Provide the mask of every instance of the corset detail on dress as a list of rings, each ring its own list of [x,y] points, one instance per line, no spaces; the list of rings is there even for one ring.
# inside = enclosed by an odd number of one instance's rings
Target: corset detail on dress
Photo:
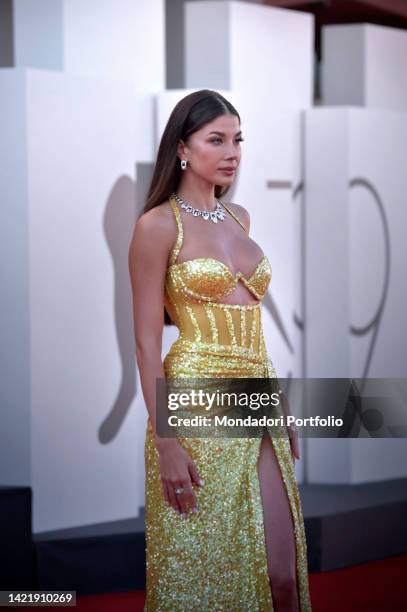
[[[174,350],[180,342],[187,341],[194,343],[206,344],[210,345],[211,351],[228,347],[241,354],[251,356],[255,354],[265,356],[265,348],[262,328],[260,304],[233,307],[234,305],[210,303],[203,304],[197,303],[172,304],[175,312],[174,322],[180,330],[180,336],[173,345]]]

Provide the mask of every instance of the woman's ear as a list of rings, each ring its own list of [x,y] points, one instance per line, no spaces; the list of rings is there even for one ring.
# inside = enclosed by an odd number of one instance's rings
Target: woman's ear
[[[177,149],[177,153],[180,158],[181,159],[185,159],[185,144],[182,139],[180,139],[178,145]]]

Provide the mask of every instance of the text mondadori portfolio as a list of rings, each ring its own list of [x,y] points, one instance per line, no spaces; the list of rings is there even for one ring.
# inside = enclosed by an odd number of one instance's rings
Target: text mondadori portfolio
[[[174,427],[180,426],[187,427],[209,427],[218,426],[237,427],[241,426],[248,427],[261,427],[265,426],[272,427],[287,426],[295,424],[298,427],[305,426],[316,427],[339,426],[343,425],[343,420],[332,416],[323,417],[315,416],[304,418],[296,417],[292,415],[275,417],[254,417],[250,415],[244,418],[238,417],[232,417],[225,415],[216,415],[212,417],[198,415],[191,417],[182,417],[175,415],[168,416],[168,424]]]

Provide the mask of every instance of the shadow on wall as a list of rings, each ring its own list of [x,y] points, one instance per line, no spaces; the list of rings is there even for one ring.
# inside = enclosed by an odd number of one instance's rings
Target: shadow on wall
[[[136,193],[136,184],[129,176],[121,176],[114,185],[107,200],[103,221],[104,235],[112,258],[114,285],[114,316],[122,374],[120,385],[115,399],[108,414],[100,426],[98,434],[99,440],[102,444],[110,443],[119,431],[136,394],[135,359],[135,344],[133,330],[132,300],[130,278],[128,268],[128,250],[138,212]]]

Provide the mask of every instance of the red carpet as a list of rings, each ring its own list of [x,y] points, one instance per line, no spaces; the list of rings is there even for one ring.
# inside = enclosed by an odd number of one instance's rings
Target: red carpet
[[[407,611],[407,554],[381,560],[334,571],[334,572],[310,574],[310,588],[313,607],[313,612],[338,612],[342,611],[351,612],[400,612]]]
[[[407,611],[407,554],[334,571],[311,574],[309,578],[313,612],[400,612]],[[76,609],[80,612],[142,612],[145,598],[144,592],[130,592],[91,596],[78,597]],[[35,608],[36,610],[45,609],[51,608]]]

